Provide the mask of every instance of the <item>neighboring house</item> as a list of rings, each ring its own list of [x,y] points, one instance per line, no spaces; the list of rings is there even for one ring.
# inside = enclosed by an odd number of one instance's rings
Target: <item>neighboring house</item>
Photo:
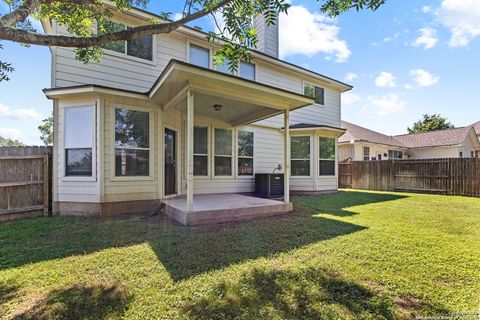
[[[338,141],[339,147],[339,161],[352,160],[356,161],[379,160],[400,159],[404,157],[404,154],[407,149],[404,145],[391,136],[388,136],[380,133],[345,121],[341,121],[341,127],[347,130],[345,134],[340,137]]]
[[[471,125],[474,127],[474,128],[476,132],[478,138],[480,141],[480,121],[477,122]]]
[[[480,157],[480,141],[477,136],[477,132],[473,125],[465,127],[434,131],[423,133],[389,136],[343,121],[341,127],[347,130],[345,134],[339,138],[339,158],[341,161],[348,160],[362,161],[363,160],[382,160],[406,158],[411,159],[447,158],[466,157]]]
[[[47,97],[53,100],[55,126],[53,196],[55,211],[64,214],[108,214],[156,210],[163,203],[176,206],[183,218],[173,217],[186,225],[185,215],[217,201],[210,195],[248,193],[254,192],[254,174],[259,173],[272,173],[280,164],[284,172],[292,172],[283,179],[286,189],[283,210],[291,210],[288,190],[298,192],[328,192],[337,190],[337,138],[345,132],[340,127],[340,94],[353,88],[336,80],[278,59],[278,26],[266,26],[263,19],[255,19],[259,37],[258,51],[252,51],[252,62],[240,62],[239,72],[230,72],[227,65],[215,66],[211,57],[218,48],[204,39],[206,34],[194,28],[182,27],[174,32],[106,45],[105,55],[99,64],[84,64],[75,60],[73,49],[52,47],[52,88],[43,90]],[[141,25],[158,16],[133,8],[124,17],[113,15],[120,27]],[[46,34],[65,34],[65,30],[55,22],[43,22]],[[210,194],[209,201],[196,196]]]

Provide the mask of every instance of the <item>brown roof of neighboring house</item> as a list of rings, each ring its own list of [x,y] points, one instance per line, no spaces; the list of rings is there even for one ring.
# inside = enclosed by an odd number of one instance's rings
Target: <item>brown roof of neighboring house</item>
[[[478,136],[479,134],[480,136],[480,121],[477,122],[471,125],[474,127],[474,128]]]
[[[436,147],[441,146],[445,146],[462,145],[466,138],[472,128],[472,125],[467,127],[463,127],[451,129],[440,130],[422,133],[399,135],[394,137],[404,145],[409,148]]]
[[[445,146],[462,145],[467,137],[473,126],[478,135],[480,132],[480,121],[470,126],[451,129],[440,130],[423,133],[408,134],[392,136],[388,136],[366,128],[344,121],[342,121],[342,128],[347,129],[346,133],[339,138],[339,143],[347,143],[353,141],[362,141],[379,144],[408,148],[438,147]]]
[[[404,147],[404,145],[394,137],[386,135],[345,121],[341,121],[341,127],[347,130],[345,134],[340,137],[338,141],[340,143],[347,143],[353,141],[362,141],[380,144],[400,147]]]

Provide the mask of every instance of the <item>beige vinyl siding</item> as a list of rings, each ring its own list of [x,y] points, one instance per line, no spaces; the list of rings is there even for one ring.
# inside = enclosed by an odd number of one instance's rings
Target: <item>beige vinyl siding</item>
[[[335,127],[340,127],[341,110],[340,103],[340,93],[330,88],[325,88],[325,105],[312,105],[290,112],[290,124],[292,125],[300,123],[305,123],[330,126]],[[256,123],[256,124],[266,126],[281,128],[283,127],[283,115],[279,115]]]
[[[266,25],[264,17],[262,15],[254,17],[253,22],[254,20],[254,25],[257,29],[257,37],[258,41],[256,49],[261,52],[278,58],[279,48],[279,25],[277,24],[269,26]]]

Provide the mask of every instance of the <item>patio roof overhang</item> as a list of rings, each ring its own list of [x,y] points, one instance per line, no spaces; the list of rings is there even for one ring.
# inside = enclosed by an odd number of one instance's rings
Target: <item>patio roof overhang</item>
[[[139,92],[126,90],[98,85],[83,85],[68,87],[44,89],[44,93],[49,99],[53,99],[70,96],[78,96],[96,94],[105,94],[128,97],[152,102],[158,104],[164,112],[171,108],[175,108],[186,113],[186,99],[188,91],[194,94],[195,100],[195,115],[214,119],[228,123],[233,126],[243,125],[251,123],[283,113],[310,105],[314,103],[313,99],[304,95],[235,76],[197,66],[177,60],[171,60],[150,90],[146,92]],[[221,106],[219,111],[217,106]]]
[[[176,60],[172,60],[149,92],[149,99],[156,103],[160,104],[164,111],[173,107],[185,112],[186,106],[186,97],[188,90],[195,95],[195,114],[205,117],[217,119],[235,126],[254,122],[282,113],[287,110],[294,110],[314,103],[313,99],[303,95],[216,71],[200,67]],[[214,105],[221,106],[219,111],[215,109]]]

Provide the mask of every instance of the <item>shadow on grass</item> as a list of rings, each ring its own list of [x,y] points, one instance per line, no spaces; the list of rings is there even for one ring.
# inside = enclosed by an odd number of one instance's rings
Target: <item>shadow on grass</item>
[[[360,284],[340,278],[336,275],[319,269],[298,267],[293,269],[283,270],[261,270],[255,269],[243,274],[238,282],[234,283],[223,281],[207,294],[200,297],[194,297],[182,306],[182,312],[190,318],[201,320],[251,319],[382,319],[414,318],[416,314],[421,314],[421,310],[429,310],[432,314],[447,315],[449,311],[423,302],[414,305],[410,304],[407,309],[387,295],[378,293]]]
[[[0,224],[0,269],[11,268],[31,263],[93,252],[112,247],[122,247],[146,242],[150,244],[161,262],[175,280],[182,280],[209,271],[229,266],[230,264],[289,251],[296,248],[360,231],[366,227],[331,219],[311,215],[319,211],[336,215],[343,213],[343,208],[355,205],[387,201],[402,198],[398,196],[356,192],[341,192],[335,195],[297,198],[298,207],[306,207],[300,212],[291,216],[263,219],[235,225],[226,225],[207,228],[185,228],[171,223],[162,218],[136,218],[111,220],[65,217],[43,218]]]
[[[327,274],[320,270],[310,268],[284,271],[271,270],[267,271],[254,270],[243,275],[239,282],[234,284],[223,282],[215,288],[209,294],[187,304],[183,308],[183,312],[194,319],[260,319],[265,318],[274,319],[317,319],[368,318],[395,319],[395,307],[390,297],[378,295],[360,285]]]
[[[44,296],[30,302],[26,302],[24,308],[18,313],[11,316],[11,319],[21,320],[22,319],[105,319],[119,318],[125,311],[129,298],[125,291],[115,285],[109,284],[98,284],[96,285],[83,286],[77,285],[69,288],[50,291]]]
[[[384,193],[386,194],[363,192],[353,192],[339,191],[337,193],[319,198],[315,196],[308,196],[293,198],[300,201],[303,211],[313,213],[311,214],[322,213],[339,216],[349,216],[357,214],[357,213],[347,209],[352,207],[397,200],[403,199],[409,197],[404,195],[392,194]]]

